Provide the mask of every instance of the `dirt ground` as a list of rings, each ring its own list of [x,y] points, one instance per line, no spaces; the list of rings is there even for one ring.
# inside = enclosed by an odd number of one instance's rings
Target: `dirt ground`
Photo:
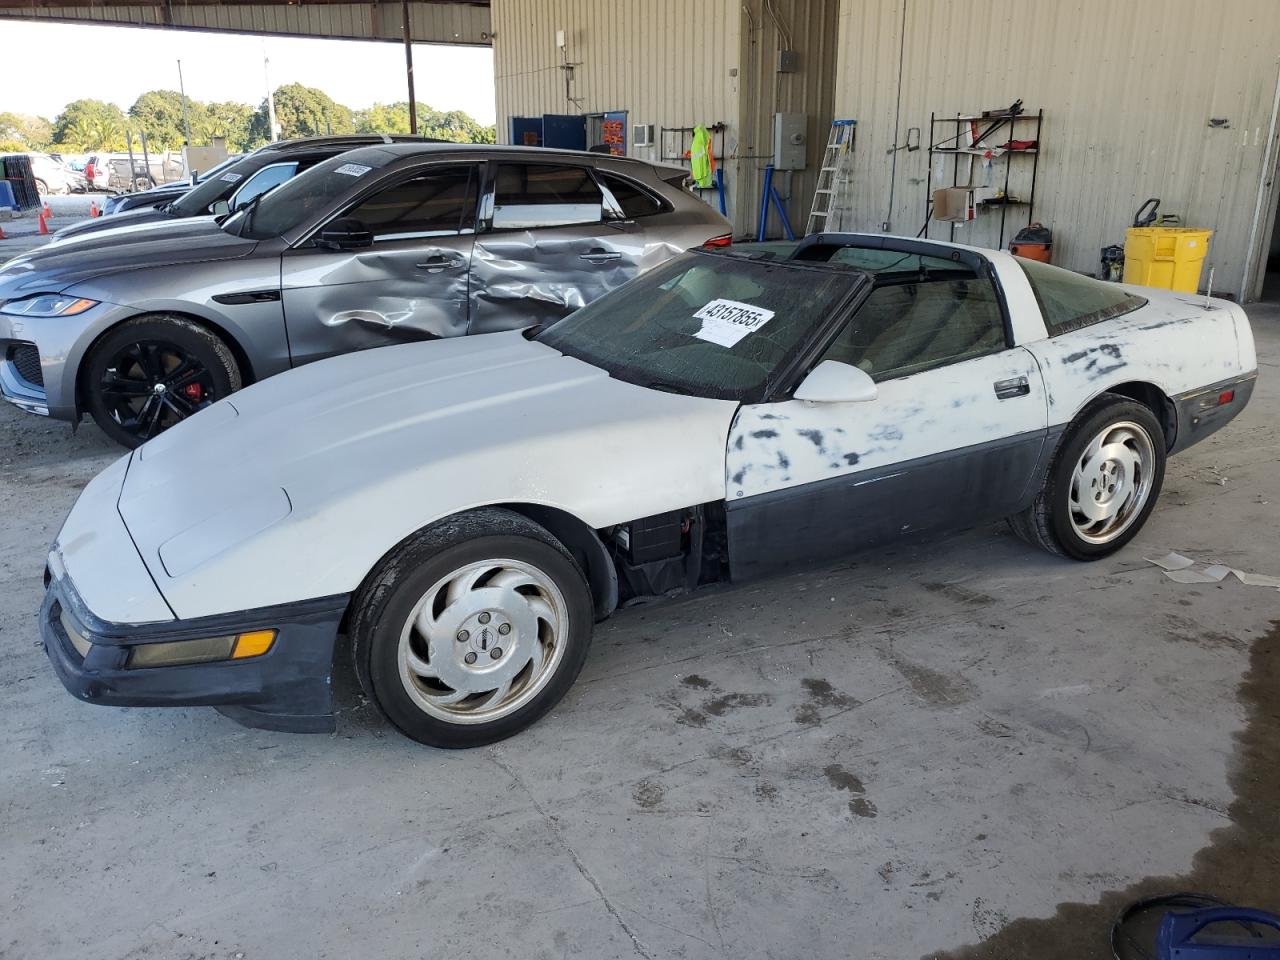
[[[1252,406],[1229,428],[1171,461],[1160,506],[1138,539],[1114,558],[1086,566],[1038,554],[995,525],[941,542],[870,554],[822,571],[625,610],[600,627],[583,677],[562,704],[530,731],[489,749],[448,753],[416,746],[379,722],[343,680],[337,734],[311,737],[244,730],[209,709],[129,710],[84,705],[63,692],[40,649],[35,627],[45,550],[83,483],[120,453],[97,433],[0,409],[0,859],[0,958],[486,958],[935,957],[1104,959],[1110,918],[1129,898],[1185,887],[1279,909],[1275,684],[1280,674],[1280,592],[1241,584],[1176,585],[1142,559],[1169,551],[1280,575],[1280,308],[1252,309],[1262,366]]]

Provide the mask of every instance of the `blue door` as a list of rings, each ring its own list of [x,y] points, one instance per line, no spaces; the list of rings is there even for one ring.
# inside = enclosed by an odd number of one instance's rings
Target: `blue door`
[[[510,141],[512,145],[529,146],[542,146],[543,132],[543,121],[541,117],[512,117],[510,121],[511,137]]]
[[[586,150],[586,118],[580,115],[561,115],[545,114],[542,118],[542,146],[549,148],[581,150]]]

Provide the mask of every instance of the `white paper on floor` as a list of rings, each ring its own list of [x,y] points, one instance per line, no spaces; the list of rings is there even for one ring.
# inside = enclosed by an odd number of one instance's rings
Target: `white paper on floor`
[[[1233,575],[1243,584],[1251,586],[1261,586],[1280,590],[1280,577],[1252,573],[1229,567],[1223,564],[1206,565],[1202,570],[1189,569],[1196,565],[1197,561],[1171,551],[1165,556],[1157,558],[1145,557],[1148,562],[1161,568],[1165,576],[1178,583],[1191,584],[1220,583],[1229,575]]]
[[[1160,558],[1152,558],[1148,557],[1144,558],[1149,562],[1158,566],[1167,571],[1181,570],[1193,566],[1196,561],[1176,553],[1171,552]]]

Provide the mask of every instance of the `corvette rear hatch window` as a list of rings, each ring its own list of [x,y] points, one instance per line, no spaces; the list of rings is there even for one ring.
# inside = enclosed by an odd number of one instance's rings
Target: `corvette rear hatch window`
[[[1118,286],[1035,261],[1020,258],[1018,262],[1027,276],[1042,313],[1050,336],[1068,332],[1129,313],[1145,305],[1147,300]]]
[[[711,398],[756,402],[763,397],[820,328],[870,280],[863,272],[817,265],[748,260],[712,253],[690,252],[635,279],[611,295],[582,308],[544,331],[537,339],[555,349],[609,371],[616,378],[647,387]]]

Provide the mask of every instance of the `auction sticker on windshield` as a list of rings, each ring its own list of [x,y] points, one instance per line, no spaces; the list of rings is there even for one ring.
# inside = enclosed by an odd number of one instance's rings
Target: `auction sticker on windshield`
[[[219,179],[225,182],[234,183],[242,179],[242,175],[237,173],[224,173]]]
[[[362,176],[370,171],[372,167],[356,163],[345,163],[335,169],[334,173],[357,177]]]
[[[701,328],[693,334],[697,338],[731,348],[746,336],[758,330],[774,316],[774,312],[751,304],[725,299],[717,299],[708,303],[693,314],[694,318],[703,320]]]

